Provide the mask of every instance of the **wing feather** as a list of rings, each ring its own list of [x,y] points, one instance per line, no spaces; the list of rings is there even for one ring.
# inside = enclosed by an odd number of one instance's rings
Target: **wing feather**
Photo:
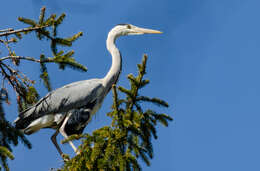
[[[101,79],[92,79],[90,80],[81,81],[69,84],[55,90],[49,93],[44,97],[40,99],[37,103],[19,114],[19,118],[14,122],[17,123],[22,120],[26,120],[27,118],[27,122],[31,122],[31,120],[34,120],[40,117],[48,114],[63,113],[72,109],[75,109],[86,105],[93,100],[96,100],[98,95],[99,97],[104,89]]]

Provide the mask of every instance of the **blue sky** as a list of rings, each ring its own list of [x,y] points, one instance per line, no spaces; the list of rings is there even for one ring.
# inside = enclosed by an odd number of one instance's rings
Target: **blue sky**
[[[173,0],[152,1],[146,0],[129,0],[125,1],[115,0],[106,1],[88,0],[27,0],[19,1],[9,0],[1,3],[0,10],[0,20],[1,28],[13,27],[20,28],[25,26],[17,22],[17,16],[32,17],[37,18],[41,7],[46,4],[48,14],[65,12],[67,16],[62,28],[65,34],[71,34],[77,31],[84,31],[84,36],[77,41],[73,47],[76,52],[75,56],[78,61],[86,65],[89,69],[87,73],[81,73],[68,69],[64,72],[58,71],[56,65],[49,65],[53,87],[58,88],[65,84],[79,80],[103,77],[110,67],[111,59],[105,47],[105,42],[108,31],[115,25],[119,23],[130,23],[138,26],[161,30],[164,34],[125,37],[116,42],[123,55],[123,71],[120,78],[119,85],[128,86],[126,74],[136,72],[136,63],[140,62],[142,56],[145,52],[149,56],[147,77],[151,80],[151,84],[142,92],[151,96],[160,97],[169,102],[170,108],[164,111],[174,117],[175,121],[170,124],[169,128],[159,127],[159,140],[154,141],[154,148],[155,154],[151,167],[144,166],[144,171],[157,171],[158,169],[172,171],[188,171],[192,170],[207,171],[228,171],[232,170],[241,171],[247,170],[254,171],[260,170],[260,140],[259,136],[260,126],[260,110],[259,105],[260,89],[259,68],[260,58],[260,36],[259,31],[260,1],[254,0],[217,0],[213,1]],[[11,170],[18,171],[44,171],[61,166],[62,160],[50,140],[53,130],[43,130],[28,137],[33,145],[33,150],[28,150],[21,145],[14,149],[15,160],[10,162]],[[17,55],[36,56],[48,50],[48,45],[34,39],[31,35],[15,47]],[[111,103],[111,93],[106,99],[102,107],[85,131],[90,132],[110,122],[104,114],[109,111]],[[38,66],[25,61],[22,66],[26,72],[39,83],[38,77],[39,73]],[[15,106],[11,106],[6,109],[10,120],[14,119],[17,115]],[[66,153],[73,154],[72,150],[67,144],[61,147]],[[45,95],[46,91],[42,86],[37,86],[41,90],[41,96]]]

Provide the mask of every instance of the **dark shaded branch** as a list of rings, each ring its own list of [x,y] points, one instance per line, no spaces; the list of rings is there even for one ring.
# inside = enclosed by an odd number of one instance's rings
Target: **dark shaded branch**
[[[8,69],[11,74],[13,74],[17,72],[17,71],[12,68],[4,63],[1,63],[1,65],[2,65]]]
[[[6,72],[4,68],[3,68],[1,64],[0,67],[2,71],[3,76],[8,79],[9,82],[16,91],[17,89],[17,87],[15,86],[10,78],[10,77]]]

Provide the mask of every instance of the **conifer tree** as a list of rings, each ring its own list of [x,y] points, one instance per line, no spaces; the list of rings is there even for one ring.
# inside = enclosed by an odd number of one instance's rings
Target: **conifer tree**
[[[113,95],[113,103],[111,112],[107,114],[112,120],[111,124],[98,129],[89,134],[77,135],[70,136],[64,143],[66,143],[70,140],[80,139],[82,142],[79,148],[80,154],[71,159],[66,160],[62,169],[58,169],[62,171],[83,171],[107,170],[120,171],[141,170],[140,159],[142,159],[149,167],[151,158],[153,158],[153,146],[151,141],[153,138],[157,139],[157,126],[158,122],[167,127],[172,118],[166,114],[158,112],[143,104],[148,102],[163,107],[168,107],[167,103],[161,99],[142,96],[140,90],[144,87],[149,84],[149,80],[144,79],[146,68],[147,56],[145,55],[141,64],[138,64],[138,76],[128,75],[128,79],[130,83],[130,89],[115,85],[112,87]],[[57,17],[55,13],[46,18],[45,7],[42,7],[38,20],[19,17],[18,20],[28,26],[21,29],[14,29],[10,28],[0,30],[0,41],[1,49],[5,49],[6,54],[0,54],[0,70],[1,76],[0,99],[0,169],[9,170],[7,162],[7,159],[14,159],[12,152],[12,145],[17,146],[21,141],[27,148],[31,148],[31,144],[27,139],[20,131],[16,130],[10,122],[6,120],[6,114],[3,103],[10,104],[9,95],[11,90],[15,92],[18,106],[18,111],[21,111],[38,101],[39,94],[35,87],[36,82],[23,73],[19,63],[24,62],[30,62],[39,66],[40,74],[39,76],[47,90],[51,92],[52,88],[47,66],[48,63],[54,63],[58,65],[59,69],[63,70],[67,67],[81,71],[87,71],[86,67],[77,62],[73,57],[74,53],[73,49],[65,52],[64,47],[71,47],[74,41],[83,35],[82,31],[66,38],[57,36],[59,28],[65,17],[65,13]],[[40,40],[49,40],[51,56],[45,54],[41,54],[37,57],[24,54],[17,54],[14,48],[17,43],[22,44],[23,37],[35,32],[35,37]],[[119,93],[123,94],[125,97],[121,99]]]
[[[22,142],[26,147],[31,148],[31,144],[21,132],[15,129],[11,123],[6,120],[3,103],[10,104],[9,96],[9,91],[14,91],[16,95],[16,99],[18,106],[18,111],[21,111],[33,104],[39,99],[39,93],[34,87],[36,82],[23,73],[19,62],[31,62],[32,64],[39,64],[40,72],[39,76],[47,90],[51,91],[51,85],[48,71],[46,63],[56,63],[62,71],[67,67],[81,71],[87,71],[86,67],[77,62],[73,57],[75,51],[71,50],[65,52],[62,48],[65,47],[71,47],[74,41],[83,35],[82,32],[64,38],[58,36],[58,30],[65,17],[64,13],[59,16],[53,14],[47,17],[45,11],[45,7],[42,7],[38,20],[21,17],[18,18],[19,21],[27,25],[27,27],[20,29],[9,28],[0,30],[0,48],[7,54],[0,54],[0,72],[1,76],[0,99],[0,169],[9,170],[7,162],[7,159],[14,159],[11,145],[17,146],[19,142]],[[25,54],[17,54],[14,49],[16,43],[22,44],[23,37],[31,33],[35,33],[36,38],[40,40],[47,40],[50,44],[50,50],[52,54],[51,57],[40,53],[38,57],[32,56],[28,56]]]
[[[96,130],[90,134],[74,135],[63,141],[64,144],[71,140],[76,140],[80,139],[82,142],[79,148],[80,154],[71,159],[68,158],[63,167],[63,168],[58,171],[131,171],[140,171],[141,167],[139,158],[143,160],[149,167],[150,163],[150,159],[153,158],[153,151],[152,138],[158,139],[156,125],[157,127],[158,122],[165,126],[168,126],[168,122],[173,119],[168,115],[163,113],[159,113],[152,109],[146,107],[142,104],[148,102],[163,107],[168,107],[168,103],[158,98],[152,98],[141,95],[141,89],[149,84],[149,80],[145,79],[147,57],[145,54],[141,64],[136,65],[138,66],[138,75],[136,76],[129,74],[127,77],[130,83],[130,89],[119,86],[113,85],[112,89],[113,93],[113,100],[112,111],[107,114],[107,116],[112,117],[112,124]],[[124,94],[125,98],[120,99],[118,93],[120,92]]]

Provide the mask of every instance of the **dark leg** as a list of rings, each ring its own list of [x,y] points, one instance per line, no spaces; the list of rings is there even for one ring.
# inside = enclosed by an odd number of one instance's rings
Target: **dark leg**
[[[59,132],[58,128],[52,136],[51,139],[56,148],[61,156],[63,156],[63,153],[60,148],[58,144],[57,143],[57,139],[56,138]]]

